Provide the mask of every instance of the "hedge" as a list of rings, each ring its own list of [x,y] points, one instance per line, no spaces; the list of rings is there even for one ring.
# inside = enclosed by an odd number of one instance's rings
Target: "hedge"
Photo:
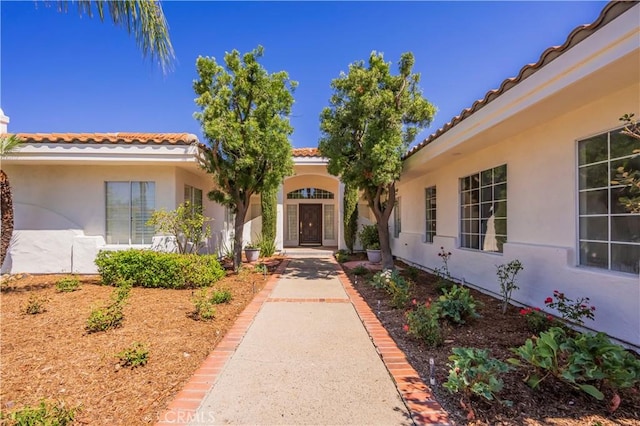
[[[217,259],[214,255],[205,255],[166,253],[147,250],[130,249],[121,251],[99,251],[95,261],[103,283],[107,285],[114,285],[123,280],[129,282],[134,286],[154,288],[167,288],[178,289],[208,286],[221,279],[226,274]]]

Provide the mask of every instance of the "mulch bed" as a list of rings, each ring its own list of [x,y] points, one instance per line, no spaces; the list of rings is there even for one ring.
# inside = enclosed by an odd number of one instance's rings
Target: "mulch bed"
[[[640,425],[640,389],[629,389],[619,392],[623,402],[614,414],[608,414],[607,407],[611,395],[606,394],[605,401],[598,401],[584,393],[573,389],[552,377],[545,380],[538,389],[532,390],[523,380],[526,373],[520,370],[503,375],[504,387],[498,397],[513,401],[513,407],[508,407],[495,402],[491,404],[482,399],[476,399],[472,401],[476,419],[467,420],[467,411],[462,409],[459,395],[454,395],[442,386],[448,376],[448,358],[453,347],[473,347],[490,349],[493,356],[504,361],[515,356],[508,348],[521,346],[532,334],[527,328],[525,320],[519,315],[519,308],[511,306],[506,315],[502,315],[499,300],[471,289],[472,296],[482,304],[478,311],[482,316],[471,324],[459,326],[444,325],[445,344],[436,348],[430,348],[407,334],[402,327],[406,324],[405,311],[391,307],[389,298],[385,291],[372,287],[364,276],[357,277],[349,270],[345,268],[355,287],[366,301],[424,381],[429,384],[429,359],[434,358],[436,383],[432,388],[436,399],[450,415],[451,420],[458,425],[555,425],[570,426]],[[419,271],[412,295],[420,304],[431,298],[435,300],[440,294],[435,287],[436,277],[423,271]],[[409,266],[397,262],[403,269],[402,275],[408,276]]]
[[[35,406],[42,400],[63,401],[66,406],[81,407],[75,424],[100,425],[133,425],[154,423],[159,415],[221,339],[244,308],[263,287],[269,277],[248,267],[239,274],[230,273],[213,287],[229,289],[233,295],[231,303],[218,305],[215,319],[211,321],[197,321],[193,319],[192,290],[180,290],[133,288],[128,302],[124,309],[124,322],[122,328],[90,334],[85,333],[86,321],[92,308],[104,305],[114,288],[100,285],[98,276],[80,276],[81,289],[70,293],[58,293],[54,285],[62,276],[51,275],[37,276],[25,275],[2,280],[0,300],[0,349],[0,411],[6,413],[28,405]],[[115,355],[135,342],[144,342],[150,350],[148,365],[133,369],[120,367]],[[24,315],[22,310],[31,296],[46,298],[46,312],[35,315]],[[282,259],[268,259],[269,273],[273,272]]]

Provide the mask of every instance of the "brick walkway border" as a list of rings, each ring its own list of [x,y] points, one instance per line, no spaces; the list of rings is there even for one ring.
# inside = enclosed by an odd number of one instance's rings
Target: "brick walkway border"
[[[202,420],[196,418],[196,411],[207,394],[217,379],[220,373],[239,345],[263,304],[269,297],[277,282],[289,263],[289,259],[284,259],[262,289],[245,308],[238,317],[233,325],[178,394],[174,398],[165,411],[160,414],[156,426],[173,425],[171,426],[187,425],[191,422]]]
[[[433,397],[432,392],[409,363],[404,353],[399,349],[394,341],[380,322],[367,303],[352,285],[351,281],[337,261],[332,258],[340,280],[350,300],[367,331],[389,373],[392,377],[401,396],[410,412],[412,419],[416,425],[444,426],[449,424],[448,414]]]

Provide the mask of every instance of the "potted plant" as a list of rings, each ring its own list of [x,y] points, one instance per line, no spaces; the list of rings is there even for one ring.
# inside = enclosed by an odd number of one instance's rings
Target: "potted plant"
[[[367,252],[367,258],[370,263],[380,263],[381,257],[379,238],[377,227],[376,225],[365,225],[362,229],[358,235],[363,247]]]
[[[260,251],[258,244],[252,242],[245,244],[244,250],[247,261],[248,262],[254,262],[258,260],[259,259]]]

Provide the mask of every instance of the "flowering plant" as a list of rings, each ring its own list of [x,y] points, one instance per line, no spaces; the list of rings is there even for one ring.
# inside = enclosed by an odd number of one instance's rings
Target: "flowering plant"
[[[445,251],[444,247],[441,246],[438,255],[441,259],[443,263],[443,267],[434,269],[436,273],[440,278],[450,279],[451,277],[448,266],[448,261],[452,254],[451,252]]]
[[[582,325],[584,324],[583,318],[594,320],[596,307],[590,305],[590,300],[588,297],[584,297],[574,300],[566,297],[564,293],[554,290],[553,297],[547,297],[545,300],[545,304],[549,307],[557,310],[561,315],[563,319]]]
[[[550,315],[543,312],[537,307],[528,307],[520,309],[520,315],[526,319],[529,330],[535,333],[543,332],[547,330],[552,326],[554,322],[554,318]]]

